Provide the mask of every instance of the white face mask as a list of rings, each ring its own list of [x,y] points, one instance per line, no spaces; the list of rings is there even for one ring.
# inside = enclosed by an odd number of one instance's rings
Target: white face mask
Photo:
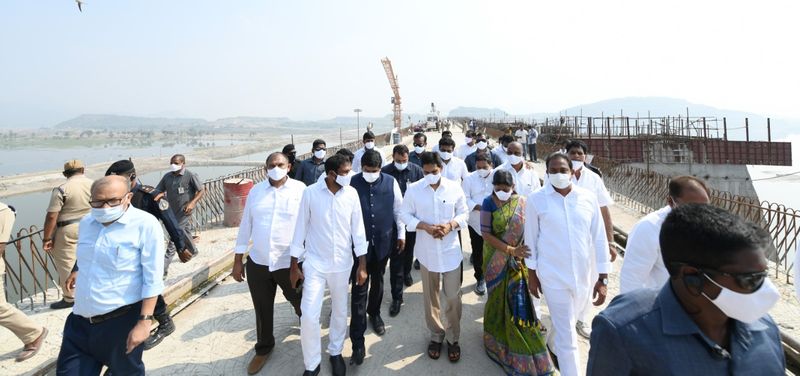
[[[364,143],[364,145],[365,149],[370,150],[374,148],[375,144],[373,141],[371,141]]]
[[[556,174],[548,174],[549,179],[551,183],[555,188],[560,189],[564,189],[570,186],[571,182],[571,175],[563,173],[558,173]]]
[[[516,165],[522,162],[523,162],[523,158],[519,156],[515,155],[509,155],[508,159],[510,164],[512,165]]]
[[[477,170],[478,176],[480,176],[482,178],[486,178],[490,175],[491,171],[490,169],[479,169]]]
[[[468,137],[465,137],[465,143],[469,144],[470,143],[472,142],[472,138]]]
[[[440,180],[440,174],[428,174],[424,176],[424,178],[427,184],[432,185],[437,184]]]
[[[406,169],[408,165],[408,162],[404,163],[393,162],[396,168],[398,171],[402,171]]]
[[[481,141],[477,143],[477,147],[479,150],[483,150],[487,148],[488,145],[487,142],[483,141]]]
[[[452,157],[452,153],[450,152],[444,152],[440,151],[439,153],[441,158],[442,159],[446,161],[450,160]]]
[[[367,181],[368,183],[372,183],[376,181],[380,176],[380,172],[371,173],[365,172],[363,172],[362,175],[366,182]]]
[[[495,194],[500,201],[506,201],[511,197],[512,193],[513,192],[508,192],[500,190],[499,191],[495,191]]]
[[[112,207],[95,208],[91,208],[91,214],[94,219],[98,222],[102,224],[113,222],[119,219],[125,212],[125,203]]]
[[[170,166],[170,170],[173,172],[177,172],[181,170],[183,166],[179,164],[171,164]]]
[[[780,293],[768,277],[764,281],[761,287],[757,290],[749,294],[739,293],[722,286],[707,276],[704,277],[722,289],[716,299],[712,299],[704,293],[701,293],[723,312],[727,316],[733,319],[746,323],[752,323],[767,314],[770,309],[780,300]]]
[[[326,155],[326,150],[318,150],[313,152],[314,157],[318,159],[323,159]]]
[[[270,180],[277,181],[282,180],[287,174],[288,173],[288,169],[278,167],[274,167],[274,168],[267,170],[267,174]]]
[[[573,171],[576,171],[582,168],[584,164],[582,161],[578,161],[572,160],[571,162]]]
[[[343,187],[350,185],[350,183],[352,175],[352,171],[346,175],[342,176],[337,174],[335,179],[336,183]]]
[[[415,153],[420,154],[424,152],[425,150],[426,149],[422,146],[415,146],[414,149]]]

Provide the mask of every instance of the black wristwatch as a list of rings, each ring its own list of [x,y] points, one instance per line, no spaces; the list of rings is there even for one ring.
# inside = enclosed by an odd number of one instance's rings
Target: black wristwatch
[[[140,315],[138,319],[140,321],[152,321],[154,318],[154,316],[152,315]]]

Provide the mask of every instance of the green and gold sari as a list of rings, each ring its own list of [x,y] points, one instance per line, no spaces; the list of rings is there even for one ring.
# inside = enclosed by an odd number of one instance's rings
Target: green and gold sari
[[[534,314],[531,297],[528,291],[527,281],[528,271],[522,260],[516,259],[504,252],[494,248],[484,241],[484,266],[488,297],[485,307],[484,322],[484,343],[488,356],[502,367],[507,375],[554,375],[555,371],[547,349],[541,325]],[[502,241],[512,246],[518,246],[523,240],[525,198],[515,195],[491,213],[492,234]],[[487,211],[481,215],[490,215]]]

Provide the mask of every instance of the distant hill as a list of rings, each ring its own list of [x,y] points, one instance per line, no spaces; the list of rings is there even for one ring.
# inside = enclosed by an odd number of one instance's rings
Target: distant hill
[[[102,114],[85,114],[58,124],[54,128],[96,129],[150,129],[173,128],[204,127],[210,125],[205,119],[183,118],[138,117]]]

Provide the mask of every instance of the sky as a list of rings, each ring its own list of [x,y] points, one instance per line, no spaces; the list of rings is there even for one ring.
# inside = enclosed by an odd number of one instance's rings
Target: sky
[[[637,96],[675,97],[716,107],[789,118],[800,118],[797,92],[800,87],[800,51],[798,47],[800,1],[639,1],[546,1],[409,0],[397,1],[254,1],[158,0],[116,1],[87,0],[81,14],[73,0],[3,0],[0,7],[0,118],[46,126],[86,112],[150,116],[218,118],[234,116],[281,116],[309,120],[351,115],[354,108],[363,108],[362,116],[385,116],[391,112],[391,91],[379,59],[388,55],[398,76],[404,111],[424,114],[432,101],[444,112],[458,106],[497,107],[516,114],[553,111],[610,98]]]

